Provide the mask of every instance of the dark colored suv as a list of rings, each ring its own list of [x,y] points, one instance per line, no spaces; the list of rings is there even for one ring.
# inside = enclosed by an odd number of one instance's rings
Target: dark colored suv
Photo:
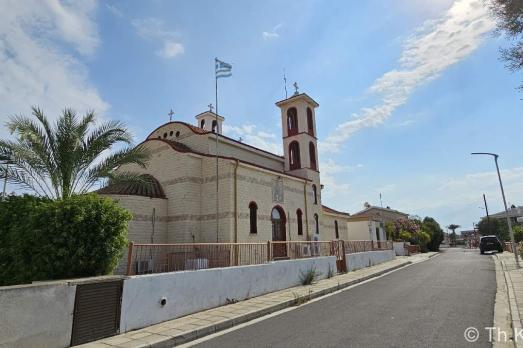
[[[503,252],[503,248],[502,244],[497,237],[498,236],[490,235],[488,236],[484,236],[480,238],[480,244],[479,246],[481,254],[484,254],[484,252],[489,251],[494,251]]]

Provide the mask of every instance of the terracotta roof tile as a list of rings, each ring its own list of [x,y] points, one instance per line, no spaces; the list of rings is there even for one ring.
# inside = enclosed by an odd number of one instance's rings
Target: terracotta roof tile
[[[322,205],[322,210],[325,212],[335,214],[350,216],[350,214],[348,213],[335,210],[324,205]]]
[[[152,175],[147,174],[143,174],[142,177],[146,180],[151,182],[150,188],[145,185],[140,185],[136,183],[123,183],[111,184],[96,191],[97,193],[102,194],[130,195],[147,197],[154,198],[166,198],[165,194],[161,185]]]

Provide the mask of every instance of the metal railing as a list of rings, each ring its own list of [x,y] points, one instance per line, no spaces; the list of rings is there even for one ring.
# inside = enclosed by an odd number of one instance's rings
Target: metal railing
[[[262,264],[267,262],[270,256],[267,243],[191,243],[169,244],[148,244],[130,243],[129,247],[127,265],[127,275],[168,272],[190,270],[236,266]]]
[[[299,259],[324,256],[336,256],[338,261],[344,263],[346,253],[351,253],[367,251],[392,249],[392,242],[388,241],[378,242],[374,241],[272,241],[252,243],[188,243],[166,244],[129,243],[126,275],[134,275],[214,268],[262,264],[272,261],[290,259]]]

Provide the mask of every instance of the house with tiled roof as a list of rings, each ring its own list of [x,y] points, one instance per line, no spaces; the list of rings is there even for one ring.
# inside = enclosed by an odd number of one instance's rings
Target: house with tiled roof
[[[403,219],[408,219],[409,214],[392,209],[390,207],[382,208],[384,207],[375,206],[365,203],[364,205],[364,209],[353,214],[348,219],[348,240],[365,240],[382,241],[387,240],[385,229],[385,224],[388,222],[392,222]]]
[[[320,172],[317,149],[317,137],[315,112],[319,104],[303,92],[275,103],[281,113],[283,157],[222,135],[222,126],[225,118],[216,114],[211,110],[196,115],[196,126],[176,120],[159,126],[138,146],[147,148],[152,156],[146,168],[127,166],[117,170],[142,173],[153,181],[153,188],[149,190],[140,190],[132,185],[116,187],[105,187],[98,192],[113,198],[134,215],[129,227],[129,239],[135,242],[156,243],[251,242],[348,239],[347,228],[348,214],[322,205]]]

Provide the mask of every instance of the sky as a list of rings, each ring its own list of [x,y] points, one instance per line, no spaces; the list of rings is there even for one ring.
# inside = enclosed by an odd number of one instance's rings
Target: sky
[[[493,160],[489,157],[471,156],[471,152],[495,152],[500,154],[499,162],[509,204],[523,205],[523,165],[520,139],[523,135],[523,93],[516,91],[522,76],[510,73],[499,59],[499,48],[509,44],[502,35],[494,35],[495,22],[491,19],[483,0],[456,0],[284,1],[122,1],[0,0],[0,136],[9,137],[3,125],[11,115],[29,114],[31,105],[40,106],[51,119],[56,118],[64,107],[71,107],[81,113],[94,109],[99,118],[124,121],[139,142],[158,126],[168,121],[170,108],[175,111],[174,119],[196,124],[195,115],[208,109],[207,105],[214,102],[214,57],[232,64],[233,77],[219,80],[219,113],[225,117],[224,134],[276,153],[282,154],[280,111],[274,104],[285,97],[284,73],[290,94],[294,82],[321,105],[316,112],[323,205],[352,213],[362,210],[364,202],[386,206],[421,217],[432,216],[443,226],[453,223],[468,229],[484,215],[482,193],[486,194],[490,212],[499,212],[503,206]]]

